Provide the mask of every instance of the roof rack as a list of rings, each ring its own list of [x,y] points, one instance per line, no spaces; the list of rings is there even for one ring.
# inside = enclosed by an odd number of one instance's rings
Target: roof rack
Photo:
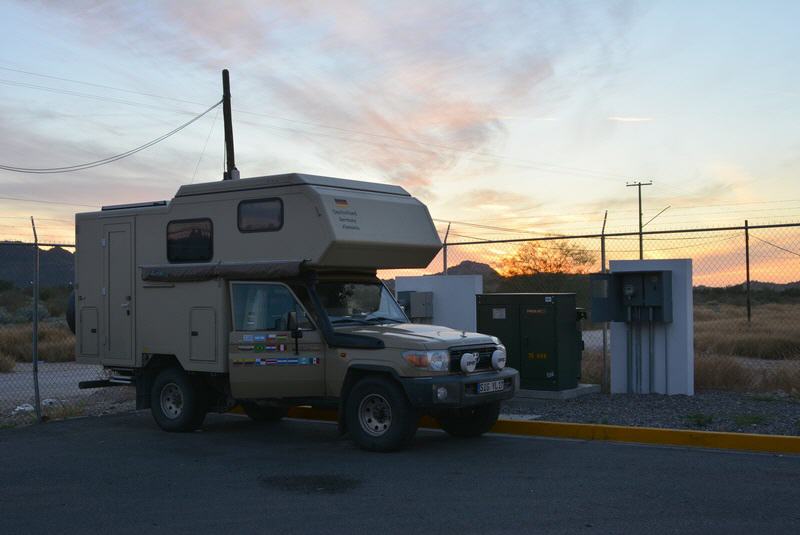
[[[104,206],[100,209],[103,211],[120,210],[124,209],[163,206],[167,205],[167,201],[163,200],[161,201],[147,202]]]

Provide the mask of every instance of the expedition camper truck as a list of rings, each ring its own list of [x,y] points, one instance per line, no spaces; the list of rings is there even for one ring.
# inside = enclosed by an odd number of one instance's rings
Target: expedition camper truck
[[[500,401],[513,397],[518,387],[518,371],[505,367],[505,348],[493,337],[411,322],[378,277],[376,269],[425,268],[442,247],[426,206],[398,186],[298,174],[287,174],[182,186],[171,201],[105,207],[101,211],[76,214],[77,262],[72,325],[76,335],[77,361],[102,364],[110,373],[109,380],[82,383],[82,388],[135,384],[137,408],[150,408],[157,424],[166,431],[188,431],[200,426],[207,411],[227,411],[238,403],[253,420],[272,421],[283,417],[291,405],[338,406],[340,431],[349,433],[359,446],[373,450],[395,450],[412,440],[420,414],[431,414],[453,436],[477,436],[489,430],[497,419]]]

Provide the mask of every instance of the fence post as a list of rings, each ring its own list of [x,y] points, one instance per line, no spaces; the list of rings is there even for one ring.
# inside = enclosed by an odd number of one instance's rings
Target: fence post
[[[34,238],[34,271],[33,286],[32,347],[32,369],[34,386],[35,404],[36,419],[40,423],[42,418],[38,371],[38,328],[39,320],[38,316],[39,296],[40,260],[38,238],[34,218],[31,216],[31,221]]]
[[[451,224],[449,221],[448,224],[445,235],[443,245],[443,274],[446,275],[448,274],[448,246],[447,242],[449,234]]]
[[[604,322],[602,332],[602,368],[601,391],[606,392],[610,392],[610,384],[608,360],[608,322]],[[606,266],[606,250],[605,233],[607,218],[607,211],[606,209],[604,217],[603,225],[600,238],[601,240],[601,272],[605,273],[607,271]]]
[[[746,271],[746,300],[747,320],[749,324],[751,321],[751,291],[750,268],[749,234],[749,225],[748,220],[745,220],[745,249]]]

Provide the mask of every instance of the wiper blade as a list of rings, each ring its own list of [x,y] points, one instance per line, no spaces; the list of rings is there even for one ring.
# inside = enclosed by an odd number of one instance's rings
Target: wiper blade
[[[403,321],[393,318],[381,316],[375,316],[367,318],[370,321],[388,321],[398,323],[403,323]]]
[[[350,323],[354,323],[366,325],[370,325],[370,322],[363,319],[357,318],[340,318],[333,320],[331,320],[331,324]]]

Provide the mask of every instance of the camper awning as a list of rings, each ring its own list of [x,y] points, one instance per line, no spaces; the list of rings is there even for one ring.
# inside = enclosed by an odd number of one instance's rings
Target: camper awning
[[[230,262],[173,264],[140,266],[142,280],[149,282],[181,282],[204,281],[219,278],[238,278],[250,280],[266,280],[281,279],[297,277],[301,272],[304,261],[265,261],[261,262]]]

